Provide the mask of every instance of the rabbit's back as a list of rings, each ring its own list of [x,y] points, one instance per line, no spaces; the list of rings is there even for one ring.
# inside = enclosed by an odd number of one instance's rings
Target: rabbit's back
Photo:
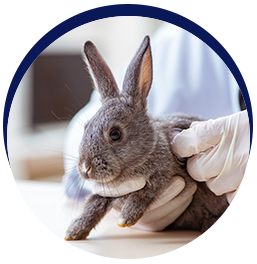
[[[180,112],[179,112],[171,114],[163,115],[157,118],[154,118],[153,120],[156,125],[157,126],[162,130],[169,131],[173,129],[173,128],[188,129],[193,121],[203,121],[205,120],[203,117],[195,115],[188,114]]]
[[[170,225],[167,229],[180,229],[199,230],[203,232],[208,229],[211,225],[215,223],[217,219],[221,216],[228,207],[228,203],[225,195],[217,196],[212,192],[210,190],[204,182],[197,182],[197,190],[194,195],[193,200],[189,206],[186,210],[174,223]],[[163,116],[154,120],[156,126],[158,130],[162,130],[167,136],[169,142],[171,143],[174,137],[178,132],[181,128],[181,130],[189,128],[192,122],[197,121],[203,121],[204,119],[198,116],[181,113],[175,113],[175,114]],[[194,181],[189,175],[186,169],[186,158],[178,158],[174,160],[177,162],[174,169],[175,174],[183,177],[186,183],[186,185],[190,185]],[[169,150],[172,152],[172,149]]]

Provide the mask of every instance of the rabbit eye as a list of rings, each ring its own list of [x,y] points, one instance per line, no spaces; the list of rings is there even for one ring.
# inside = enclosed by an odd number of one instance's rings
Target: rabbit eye
[[[121,137],[121,131],[117,129],[113,129],[110,133],[110,137],[111,141],[116,141],[120,139]]]

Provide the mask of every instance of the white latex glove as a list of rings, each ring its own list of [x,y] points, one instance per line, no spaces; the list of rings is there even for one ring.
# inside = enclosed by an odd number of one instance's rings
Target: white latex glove
[[[237,190],[244,175],[248,159],[250,147],[250,130],[247,110],[232,115],[212,120],[197,122],[193,122],[190,128],[181,132],[180,134],[176,135],[172,143],[172,149],[177,156],[182,157],[190,157],[187,162],[187,169],[192,178],[198,181],[205,181],[210,190],[214,192],[217,195],[227,194],[228,203],[230,203],[234,197],[236,190]]]
[[[153,231],[160,231],[176,220],[185,210],[191,202],[194,194],[197,188],[197,184],[185,188],[185,182],[183,178],[179,176],[174,176],[170,185],[165,191],[158,199],[148,210],[143,216],[133,227],[144,230]],[[124,195],[138,190],[144,187],[146,183],[143,178],[141,178],[132,181],[128,181],[119,186],[114,186],[110,184],[104,188],[100,185],[96,184],[92,186],[93,193],[97,193],[102,196],[116,197]],[[120,213],[112,208],[112,214],[118,219]]]

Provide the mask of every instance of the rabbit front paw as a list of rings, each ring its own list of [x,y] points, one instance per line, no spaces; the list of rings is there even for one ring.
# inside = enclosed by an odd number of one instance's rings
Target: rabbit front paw
[[[121,217],[118,219],[118,221],[117,225],[121,227],[129,227],[135,225],[139,219],[136,220],[134,219],[129,218],[125,219]]]
[[[137,192],[130,196],[131,199],[126,202],[123,207],[117,224],[121,227],[129,227],[135,225],[138,221],[143,215],[147,209],[148,205],[148,201],[143,201],[142,196],[143,198],[142,192]],[[139,204],[139,200],[138,195],[141,199]]]
[[[80,218],[78,218],[71,224],[66,232],[65,240],[67,241],[78,240],[86,239],[86,238],[89,234],[91,230],[88,230],[88,228],[86,226],[85,220]]]

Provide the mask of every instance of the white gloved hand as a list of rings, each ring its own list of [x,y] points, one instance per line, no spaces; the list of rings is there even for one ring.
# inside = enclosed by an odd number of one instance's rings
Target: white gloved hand
[[[185,182],[183,178],[179,176],[174,176],[172,180],[170,185],[164,192],[157,200],[154,204],[152,204],[148,210],[143,216],[133,227],[143,230],[154,231],[162,231],[166,227],[177,219],[186,209],[191,202],[194,194],[197,188],[196,184],[189,187],[185,188]],[[102,186],[97,184],[92,186],[92,192],[103,196],[116,197],[124,195],[138,190],[143,188],[146,182],[143,178],[139,178],[136,180],[126,182],[119,186],[114,186],[111,184],[102,188]],[[121,212],[112,209],[112,215],[118,218]]]
[[[212,120],[196,122],[192,123],[189,129],[182,131],[180,134],[176,135],[172,143],[172,149],[175,154],[180,157],[190,157],[187,162],[187,169],[192,178],[198,181],[205,181],[210,190],[219,195],[226,193],[229,204],[234,197],[236,190],[237,190],[244,175],[248,159],[250,147],[250,130],[247,112],[246,110],[232,115]]]

